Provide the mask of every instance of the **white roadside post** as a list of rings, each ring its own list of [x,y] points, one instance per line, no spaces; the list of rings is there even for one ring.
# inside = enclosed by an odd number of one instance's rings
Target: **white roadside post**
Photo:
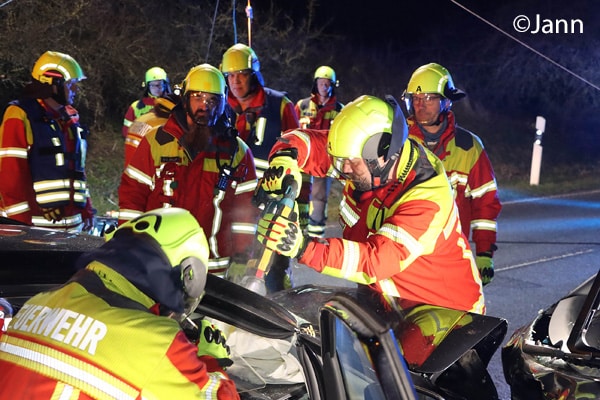
[[[543,148],[541,144],[543,134],[545,130],[546,121],[544,117],[540,116],[537,116],[536,121],[536,127],[535,140],[533,146],[532,158],[531,162],[530,181],[530,185],[538,185],[539,183],[541,164],[542,156],[542,152]]]

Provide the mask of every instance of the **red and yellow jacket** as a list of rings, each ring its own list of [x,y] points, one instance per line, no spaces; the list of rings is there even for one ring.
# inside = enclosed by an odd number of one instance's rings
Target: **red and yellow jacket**
[[[440,137],[439,142],[432,150],[442,161],[451,185],[454,190],[455,199],[458,206],[463,231],[469,239],[471,231],[477,254],[494,251],[497,233],[497,219],[501,209],[501,204],[498,196],[494,170],[482,143],[479,137],[468,131],[456,125],[454,115],[450,110],[447,114],[447,127]],[[425,137],[413,120],[409,117],[409,136],[420,143],[425,144]]]
[[[416,142],[406,140],[396,170],[396,180],[372,191],[357,194],[351,182],[346,181],[340,206],[340,222],[343,228],[343,238],[313,239],[307,246],[299,262],[325,274],[369,285],[388,295],[455,309],[483,313],[485,309],[480,277],[469,244],[461,230],[457,209],[440,160]],[[320,131],[296,130],[285,134],[272,151],[290,147],[298,149],[299,165],[305,173],[321,177],[329,168],[330,160],[326,150],[326,138]]]
[[[87,145],[86,138],[78,124],[79,118],[77,111],[71,106],[65,107],[63,116],[40,100],[28,99],[11,105],[6,109],[0,131],[0,210],[1,215],[29,224],[60,229],[69,229],[78,227],[86,220],[93,218],[93,210],[84,172]],[[43,218],[42,208],[57,208],[61,208],[62,220],[54,223]],[[26,109],[30,110],[35,115],[28,115]]]
[[[13,318],[7,331],[0,339],[0,398],[41,400],[60,399],[82,400],[95,399],[239,399],[234,384],[211,356],[197,357],[197,345],[189,341],[176,320],[151,313],[155,302],[114,270],[99,262],[93,262],[83,271],[96,276],[95,280],[103,282],[105,293],[112,293],[108,298],[76,278],[55,290],[41,293],[30,299]]]
[[[151,96],[146,96],[131,103],[126,112],[124,117],[122,129],[122,137],[126,139],[129,128],[133,123],[135,119],[151,111],[155,104],[156,98]]]
[[[333,120],[344,106],[339,102],[338,103],[336,96],[330,97],[324,105],[318,105],[318,95],[313,93],[310,97],[298,101],[295,106],[295,109],[299,117],[300,127],[321,130],[329,130]]]
[[[189,210],[195,217],[206,234],[211,250],[209,265],[209,273],[221,273],[226,269],[233,256],[247,257],[254,241],[257,220],[260,210],[251,203],[257,180],[253,157],[246,144],[239,138],[224,138],[212,136],[208,151],[201,152],[192,159],[189,153],[179,142],[185,130],[179,124],[175,110],[163,127],[153,129],[145,135],[131,161],[122,175],[119,191],[120,222],[134,218],[146,211],[163,207],[179,207]],[[229,180],[225,181],[224,190],[216,190],[217,185],[222,177],[220,167],[232,169]]]

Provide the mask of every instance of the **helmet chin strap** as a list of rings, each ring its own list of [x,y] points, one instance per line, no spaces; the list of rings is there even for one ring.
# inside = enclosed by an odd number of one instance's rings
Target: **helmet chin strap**
[[[398,150],[385,161],[383,165],[379,164],[378,160],[368,160],[367,164],[371,173],[371,183],[372,189],[374,189],[384,185],[387,183],[391,170],[399,157],[401,150]]]

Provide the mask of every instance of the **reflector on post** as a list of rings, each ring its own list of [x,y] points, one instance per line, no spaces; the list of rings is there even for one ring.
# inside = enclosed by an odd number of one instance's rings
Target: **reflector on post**
[[[542,154],[543,147],[542,146],[542,137],[545,130],[546,121],[544,117],[537,115],[535,128],[536,126],[535,138],[533,146],[531,166],[530,177],[530,185],[537,185],[539,184]]]

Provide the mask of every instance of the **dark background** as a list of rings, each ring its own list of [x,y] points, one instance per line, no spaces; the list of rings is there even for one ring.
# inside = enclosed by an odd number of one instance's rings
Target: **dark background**
[[[258,55],[267,86],[287,91],[293,102],[309,95],[314,70],[320,65],[329,64],[336,70],[340,83],[337,95],[345,103],[363,94],[382,95],[390,93],[400,98],[412,72],[423,63],[438,62],[450,70],[456,86],[468,92],[468,98],[453,105],[459,124],[481,136],[501,182],[520,179],[528,174],[536,115],[543,115],[547,119],[543,166],[565,165],[578,171],[597,167],[600,142],[598,138],[599,110],[600,5],[597,1],[529,0],[497,2],[461,0],[460,4],[479,16],[473,15],[450,0],[393,1],[319,0],[253,0],[252,44]],[[24,82],[29,79],[31,67],[40,54],[50,49],[69,53],[80,62],[88,78],[82,85],[83,92],[76,105],[92,129],[91,158],[107,138],[113,139],[112,152],[120,152],[120,124],[127,106],[142,94],[140,86],[145,70],[154,65],[165,67],[173,83],[181,82],[190,67],[205,62],[218,66],[224,51],[235,42],[249,43],[245,8],[247,1],[139,0],[82,0],[66,3],[56,0],[15,0],[0,8],[0,27],[3,39],[0,43],[0,99],[2,105],[17,96]],[[584,33],[518,33],[512,26],[517,15],[553,20],[581,19],[584,26]],[[480,18],[486,19],[497,28],[484,23]]]

